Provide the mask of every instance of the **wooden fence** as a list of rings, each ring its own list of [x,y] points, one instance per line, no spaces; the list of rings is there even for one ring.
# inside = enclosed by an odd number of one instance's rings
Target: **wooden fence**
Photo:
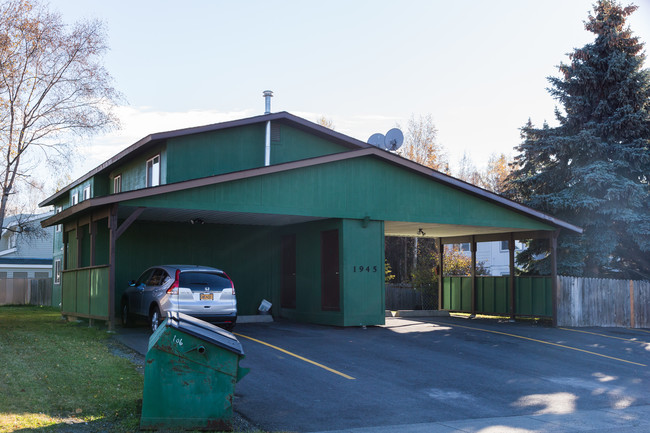
[[[26,279],[17,278],[15,279],[0,279],[0,305],[28,305],[50,306],[52,302],[52,278]]]
[[[584,278],[558,276],[557,320],[558,326],[584,327],[589,326],[650,328],[650,281],[644,281]]]
[[[389,284],[385,284],[386,304],[386,310],[411,310],[416,309],[416,305],[420,304],[419,299],[419,294],[415,291],[411,285]]]

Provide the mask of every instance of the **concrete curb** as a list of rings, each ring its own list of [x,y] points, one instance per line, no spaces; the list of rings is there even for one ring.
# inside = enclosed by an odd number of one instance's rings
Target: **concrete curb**
[[[237,322],[238,324],[245,323],[270,323],[274,321],[272,315],[268,314],[269,315],[263,315],[259,314],[261,315],[256,315],[238,316],[237,318]]]
[[[397,311],[386,310],[386,317],[449,317],[450,315],[448,311],[440,310],[395,310]]]

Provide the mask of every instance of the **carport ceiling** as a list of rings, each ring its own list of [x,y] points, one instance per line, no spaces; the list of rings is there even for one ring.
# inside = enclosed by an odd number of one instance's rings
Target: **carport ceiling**
[[[308,217],[292,215],[266,214],[256,213],[225,212],[215,211],[186,209],[146,208],[138,218],[139,221],[153,221],[183,223],[200,222],[208,224],[258,225],[261,226],[281,226],[301,223],[323,219],[323,218]],[[134,212],[137,208],[128,206],[120,206],[118,216],[121,219],[125,219]]]
[[[228,212],[201,210],[166,208],[146,208],[137,219],[143,221],[172,222],[179,223],[190,223],[192,220],[210,224],[254,225],[261,226],[282,226],[326,219],[322,218],[291,215],[255,213]],[[490,227],[421,223],[385,221],[385,236],[401,236],[448,237],[456,237],[460,236],[507,233],[522,231],[521,229],[502,227]],[[125,219],[136,210],[136,207],[126,206],[120,206],[118,215],[119,219]]]

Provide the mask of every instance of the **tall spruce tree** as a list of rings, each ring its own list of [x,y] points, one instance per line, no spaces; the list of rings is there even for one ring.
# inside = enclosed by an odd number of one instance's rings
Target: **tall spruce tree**
[[[615,1],[599,0],[584,26],[596,36],[594,41],[568,55],[571,63],[559,65],[560,77],[549,77],[551,95],[560,102],[563,110],[556,108],[556,116],[560,126],[536,128],[530,120],[521,130],[522,142],[516,149],[519,153],[515,160],[516,168],[509,178],[509,195],[532,207],[584,227],[584,235],[561,233],[558,242],[558,271],[563,274],[579,276],[617,276],[627,278],[650,278],[650,71],[643,68],[645,57],[644,46],[625,23],[626,18],[636,10],[636,6],[623,7]],[[532,242],[527,254],[520,256],[532,272],[548,272],[548,259],[537,261],[533,259],[544,247],[543,242]]]

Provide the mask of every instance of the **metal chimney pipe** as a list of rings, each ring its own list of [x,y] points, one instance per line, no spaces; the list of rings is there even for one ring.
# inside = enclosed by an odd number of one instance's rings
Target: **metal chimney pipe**
[[[271,157],[271,137],[270,139],[271,131],[271,122],[267,120],[266,125],[265,148],[265,166],[269,166]],[[267,90],[263,92],[263,96],[265,99],[265,115],[271,113],[270,108],[270,100],[273,95],[273,91]]]
[[[270,90],[266,90],[263,92],[263,96],[265,99],[265,110],[264,114],[270,114],[271,112],[271,105],[270,98],[273,97],[273,92]]]

